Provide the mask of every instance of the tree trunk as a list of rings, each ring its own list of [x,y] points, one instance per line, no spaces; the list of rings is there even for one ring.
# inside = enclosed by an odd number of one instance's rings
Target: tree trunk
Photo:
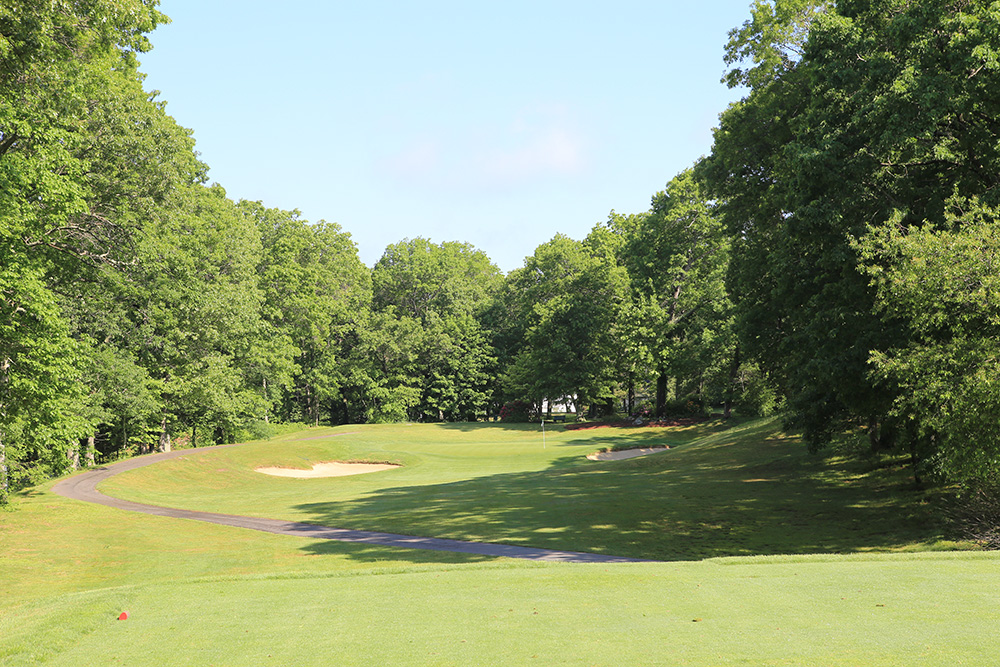
[[[8,469],[6,461],[5,448],[3,441],[3,434],[0,430],[0,505],[5,505],[8,500],[9,485],[8,476]]]
[[[6,420],[7,414],[3,404],[0,404],[0,506],[7,505],[9,494],[9,475],[6,457],[5,444],[3,440],[3,425]],[[5,357],[0,362],[0,388],[5,387],[9,380],[8,372],[11,364],[11,359]]]
[[[161,422],[161,430],[159,436],[158,447],[158,451],[163,452],[171,452],[171,439],[169,434],[167,431],[166,416],[163,414]]]
[[[196,431],[197,433],[197,424],[192,425],[192,436],[191,438],[192,448],[197,448]]]
[[[882,451],[891,449],[892,443],[891,433],[889,434],[885,433],[884,425],[874,416],[869,418],[868,426],[867,427],[870,445],[872,454],[877,454]]]
[[[80,460],[79,441],[70,444],[70,447],[67,452],[67,456],[69,463],[70,469],[74,471],[78,470],[80,465]]]
[[[667,387],[667,376],[665,371],[662,367],[658,369],[658,374],[656,384],[656,395],[655,416],[658,418],[663,418],[665,412]]]
[[[311,416],[315,426],[318,427],[319,417],[319,408],[318,399],[311,390],[311,386],[307,385],[305,386],[306,393],[306,414]]]
[[[915,485],[918,487],[922,487],[922,479],[919,468],[920,461],[918,452],[917,441],[915,437],[909,438],[910,461],[913,472]]]
[[[263,389],[264,399],[267,405],[269,404],[267,390],[267,380],[265,377],[263,380]],[[269,417],[268,408],[265,406],[264,419],[265,424],[269,423]]]
[[[741,362],[740,357],[740,348],[738,343],[735,348],[733,361],[730,369],[729,380],[724,407],[724,419],[730,419],[736,380],[738,376],[739,367]]]
[[[635,411],[635,382],[633,373],[629,373],[627,384],[626,413],[631,416]]]
[[[88,435],[84,456],[85,466],[89,468],[95,466],[95,453],[96,449],[95,444],[95,434]]]

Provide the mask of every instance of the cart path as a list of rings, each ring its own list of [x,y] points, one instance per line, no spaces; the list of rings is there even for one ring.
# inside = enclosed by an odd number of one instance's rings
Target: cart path
[[[124,500],[105,495],[96,489],[98,484],[120,473],[153,464],[161,461],[237,445],[222,445],[188,450],[180,450],[137,457],[87,471],[62,480],[53,487],[54,492],[67,498],[99,504],[123,510],[174,518],[194,520],[285,535],[405,548],[462,553],[495,557],[506,557],[548,562],[595,563],[653,562],[641,559],[490,543],[484,543],[336,528],[308,523],[169,508]]]

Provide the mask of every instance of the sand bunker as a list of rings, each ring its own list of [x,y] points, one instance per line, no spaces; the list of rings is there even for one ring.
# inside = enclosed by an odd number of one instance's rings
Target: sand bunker
[[[254,470],[258,472],[281,477],[304,478],[335,477],[383,471],[400,467],[392,464],[356,463],[330,462],[321,462],[313,465],[312,469],[302,469],[275,467],[259,467]]]
[[[627,459],[668,450],[668,446],[661,446],[663,447],[641,448],[615,451],[597,452],[587,455],[587,459],[595,461],[610,461]]]

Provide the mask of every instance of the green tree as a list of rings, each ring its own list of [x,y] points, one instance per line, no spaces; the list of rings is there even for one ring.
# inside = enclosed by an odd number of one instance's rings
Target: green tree
[[[905,318],[877,317],[875,293],[862,271],[868,259],[860,257],[857,242],[873,228],[945,225],[946,203],[953,197],[981,197],[983,205],[996,206],[997,128],[997,55],[1000,42],[990,3],[935,0],[860,2],[843,1],[812,17],[801,58],[776,76],[758,80],[749,95],[724,113],[705,172],[734,241],[730,281],[743,349],[778,381],[790,407],[791,425],[802,429],[813,446],[821,444],[843,428],[864,425],[875,449],[906,441],[913,429],[894,415],[895,393],[871,377],[871,355],[896,347],[909,336]]]
[[[141,237],[136,275],[138,312],[148,323],[148,333],[138,353],[141,363],[162,386],[162,404],[169,421],[177,421],[196,430],[200,425],[209,429],[213,439],[232,440],[240,427],[263,417],[267,408],[257,389],[245,375],[260,326],[261,297],[256,269],[262,243],[254,221],[245,216],[218,185],[208,188],[196,185],[178,189],[164,207],[160,208]]]
[[[625,271],[608,258],[592,255],[584,243],[559,235],[539,246],[520,269],[515,270],[508,278],[512,294],[508,301],[515,311],[521,342],[506,373],[506,385],[511,396],[528,399],[538,405],[544,400],[572,399],[578,414],[584,405],[599,401],[605,404],[614,394],[620,338],[617,334],[618,316],[627,294],[627,281]]]
[[[1000,210],[981,205],[976,199],[950,201],[944,230],[932,225],[921,227],[893,227],[873,229],[858,245],[877,294],[877,306],[885,318],[907,322],[907,336],[886,349],[872,353],[873,377],[894,394],[893,414],[912,431],[909,443],[913,457],[933,472],[973,487],[996,488],[1000,483],[1000,428],[996,417],[1000,405]]]
[[[400,320],[399,328],[415,333],[404,337],[411,360],[401,375],[382,370],[389,389],[419,395],[419,400],[408,408],[410,419],[451,421],[469,419],[485,411],[495,360],[481,320],[501,281],[501,274],[484,253],[465,243],[449,242],[437,244],[417,237],[389,246],[372,271],[374,308],[380,313],[393,315]]]
[[[653,196],[651,211],[628,230],[620,253],[632,285],[633,335],[649,360],[656,380],[656,415],[663,416],[671,379],[676,395],[701,394],[707,382],[724,367],[727,371],[733,352],[729,332],[730,306],[724,280],[728,264],[729,239],[721,222],[701,192],[693,171],[689,169],[672,179],[665,190]]]
[[[724,62],[734,67],[722,78],[730,88],[746,86],[757,89],[792,69],[804,54],[805,44],[811,24],[818,14],[830,8],[834,3],[830,0],[753,0],[751,7],[751,17],[741,27],[732,29],[725,50]]]
[[[310,224],[300,218],[298,213],[265,208],[258,203],[243,201],[239,206],[256,221],[262,239],[263,251],[257,267],[262,293],[264,329],[254,349],[251,367],[254,373],[253,382],[264,390],[270,401],[280,393],[284,403],[280,410],[283,417],[305,419],[318,424],[323,410],[340,415],[344,389],[351,371],[345,365],[371,305],[371,273],[360,261],[355,244],[338,224],[324,222]]]
[[[77,348],[39,271],[12,258],[0,256],[0,398],[0,504],[6,503],[9,492],[41,480],[46,476],[62,473],[69,465],[67,455],[74,441],[90,427],[81,415],[84,397],[78,379],[81,373],[77,360]]]
[[[88,342],[76,340],[80,330],[68,321],[59,305],[72,297],[77,282],[93,279],[92,267],[126,264],[133,260],[132,236],[144,212],[178,179],[191,178],[198,169],[189,135],[180,131],[142,89],[135,54],[150,48],[144,35],[165,19],[152,3],[135,0],[77,3],[47,3],[13,0],[0,6],[0,267],[4,307],[0,309],[1,398],[0,447],[3,471],[14,470],[14,477],[0,480],[5,491],[25,470],[60,472],[77,439],[93,429],[98,416],[81,383],[88,378]]]

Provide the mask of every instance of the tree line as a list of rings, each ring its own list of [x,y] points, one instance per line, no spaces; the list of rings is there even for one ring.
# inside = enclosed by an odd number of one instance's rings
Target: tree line
[[[722,113],[712,152],[702,167],[704,180],[732,242],[728,284],[743,352],[758,363],[785,401],[789,428],[799,431],[817,448],[849,429],[863,431],[873,451],[908,451],[916,472],[981,488],[1000,486],[1000,407],[997,268],[1000,194],[1000,21],[995,3],[976,0],[778,0],[753,4],[751,19],[731,33],[725,59],[734,66],[726,78],[731,86],[746,86],[747,96]]]
[[[556,235],[507,275],[471,244],[411,238],[389,246],[371,269],[361,262],[351,236],[335,223],[307,223],[298,213],[230,199],[197,156],[191,134],[168,115],[157,94],[144,91],[137,56],[151,47],[145,35],[165,19],[152,0],[37,3],[13,0],[0,7],[0,503],[13,490],[107,457],[267,435],[273,422],[346,423],[522,418],[561,401],[579,413],[644,415],[782,412],[814,448],[846,433],[865,433],[873,451],[907,450],[917,472],[975,486],[996,485],[1000,456],[996,272],[997,124],[1000,24],[988,2],[967,0],[757,0],[726,46],[727,82],[747,93],[721,115],[712,153],[673,178],[643,213],[611,214],[580,241]]]

